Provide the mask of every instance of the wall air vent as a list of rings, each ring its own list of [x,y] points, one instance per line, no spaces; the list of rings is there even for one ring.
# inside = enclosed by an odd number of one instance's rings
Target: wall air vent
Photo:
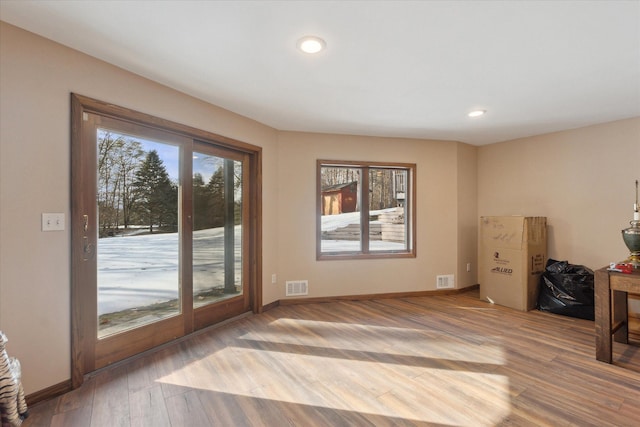
[[[453,288],[454,286],[454,276],[455,275],[452,274],[448,275],[439,275],[437,276],[436,287],[438,289]]]
[[[308,295],[308,280],[298,280],[294,281],[286,281],[286,296],[293,296]]]

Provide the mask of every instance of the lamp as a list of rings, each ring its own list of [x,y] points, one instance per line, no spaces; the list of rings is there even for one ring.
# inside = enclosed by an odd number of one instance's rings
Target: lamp
[[[622,230],[622,236],[626,245],[630,251],[630,255],[628,259],[623,262],[631,264],[638,270],[640,267],[640,214],[638,200],[638,180],[635,181],[636,191],[636,198],[634,206],[634,212],[633,219],[630,223],[631,227]]]

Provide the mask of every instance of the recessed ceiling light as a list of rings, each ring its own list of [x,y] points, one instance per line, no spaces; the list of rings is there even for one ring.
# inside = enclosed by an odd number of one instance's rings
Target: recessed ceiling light
[[[314,36],[306,36],[298,40],[297,45],[298,49],[306,53],[314,54],[319,52],[326,48],[326,42],[322,39],[318,37]]]
[[[486,112],[486,110],[475,110],[468,113],[468,117],[479,117],[485,114]]]

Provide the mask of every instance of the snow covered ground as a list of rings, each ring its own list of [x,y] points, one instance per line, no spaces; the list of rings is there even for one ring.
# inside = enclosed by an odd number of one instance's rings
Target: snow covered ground
[[[321,231],[331,231],[353,224],[360,224],[360,212],[347,213],[335,215],[326,215],[321,217]],[[321,248],[323,252],[349,252],[360,251],[360,241],[323,240],[321,242]],[[370,248],[372,251],[393,250],[402,250],[406,248],[403,243],[383,241],[370,241]],[[372,215],[378,215],[385,212],[393,212],[397,208],[387,208],[389,209],[378,210],[369,212]],[[378,223],[378,221],[371,221],[371,223]]]
[[[322,240],[321,245],[322,250],[328,252],[353,252],[361,250],[359,241],[349,241],[327,240]],[[370,241],[370,251],[392,251],[394,250],[401,251],[405,249],[405,245],[401,243],[385,241]]]
[[[98,240],[98,315],[115,312],[131,308],[140,307],[177,298],[179,288],[178,275],[179,267],[178,258],[179,250],[177,233],[167,233],[104,238]],[[194,291],[224,286],[224,237],[223,228],[196,231],[193,236],[194,256]],[[235,229],[236,263],[235,271],[236,283],[240,283],[241,267],[240,255],[241,231],[239,226]]]
[[[179,290],[178,273],[179,246],[177,233],[122,236],[98,239],[98,315],[144,306],[177,298]],[[195,231],[193,237],[194,291],[224,286],[224,237],[223,228]],[[322,230],[333,230],[350,224],[359,223],[359,212],[322,217]],[[360,241],[322,240],[322,250],[335,251],[360,251]],[[236,254],[235,281],[238,286],[241,282],[241,229],[238,225],[235,230],[235,248]],[[370,241],[372,250],[402,250],[405,246],[401,243],[377,241]],[[384,211],[375,211],[371,214],[377,214]]]

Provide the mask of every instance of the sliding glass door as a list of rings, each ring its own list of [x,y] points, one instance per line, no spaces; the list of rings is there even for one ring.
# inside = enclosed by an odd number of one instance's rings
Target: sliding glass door
[[[177,133],[93,112],[82,112],[81,128],[74,139],[72,154],[72,242],[73,257],[72,312],[74,335],[74,355],[83,374],[113,363],[217,322],[257,308],[249,297],[256,294],[256,271],[249,269],[251,259],[256,259],[255,230],[249,227],[256,199],[246,198],[247,194],[256,194],[251,165],[256,163],[249,153]]]
[[[97,294],[98,338],[103,338],[181,314],[180,293],[180,250],[179,204],[181,184],[180,179],[180,146],[121,133],[113,129],[97,128],[97,166],[98,182],[96,194],[97,227]]]
[[[240,311],[249,299],[244,284],[245,235],[243,231],[246,223],[243,219],[247,217],[246,206],[243,202],[245,170],[248,162],[244,155],[223,150],[206,144],[195,143],[192,159],[192,197],[193,201],[192,242],[192,283],[194,318],[196,328],[216,321],[225,316],[226,310]],[[217,305],[217,309],[210,308]]]

